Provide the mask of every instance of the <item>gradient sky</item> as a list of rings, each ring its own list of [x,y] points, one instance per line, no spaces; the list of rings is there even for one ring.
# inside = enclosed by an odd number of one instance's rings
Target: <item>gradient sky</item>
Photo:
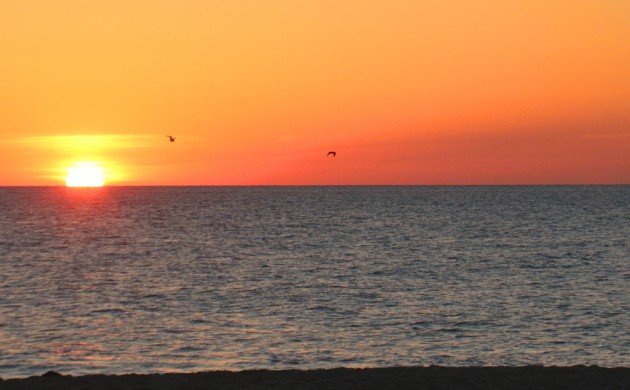
[[[1,0],[0,13],[0,185],[62,185],[69,166],[78,161],[93,161],[105,167],[108,184],[156,185],[293,184],[515,184],[630,183],[630,1],[624,0],[421,1],[343,0],[212,1],[208,0]],[[165,134],[177,136],[177,143],[169,144]],[[337,150],[337,158],[325,158],[328,150]]]

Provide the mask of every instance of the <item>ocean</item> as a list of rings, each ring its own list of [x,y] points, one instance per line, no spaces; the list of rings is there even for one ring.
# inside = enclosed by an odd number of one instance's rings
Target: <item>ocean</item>
[[[42,188],[0,188],[0,377],[36,376],[50,369],[67,374],[185,372],[213,370],[404,366],[417,365],[475,366],[480,365],[571,365],[630,366],[630,186],[356,187],[107,187],[98,189]]]

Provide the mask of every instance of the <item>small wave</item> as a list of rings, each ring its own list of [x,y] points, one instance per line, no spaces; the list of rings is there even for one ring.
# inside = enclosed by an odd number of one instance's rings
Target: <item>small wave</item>
[[[185,346],[187,347],[183,347],[175,349],[173,352],[179,352],[177,353],[186,352],[197,352],[206,350],[206,348],[189,346]]]
[[[94,314],[113,313],[111,314],[118,313],[125,313],[126,311],[122,309],[116,308],[107,308],[103,309],[99,309],[91,311],[90,314]]]

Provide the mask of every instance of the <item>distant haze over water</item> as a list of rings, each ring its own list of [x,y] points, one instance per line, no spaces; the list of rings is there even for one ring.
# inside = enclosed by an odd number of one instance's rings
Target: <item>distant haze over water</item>
[[[353,367],[405,365],[520,365],[524,364],[630,366],[630,186],[553,187],[116,187],[86,190],[62,188],[0,188],[0,377],[38,375],[50,369],[71,374],[188,371],[217,369]]]

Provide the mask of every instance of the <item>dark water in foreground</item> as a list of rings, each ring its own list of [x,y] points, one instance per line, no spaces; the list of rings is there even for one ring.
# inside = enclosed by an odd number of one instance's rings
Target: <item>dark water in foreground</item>
[[[596,364],[606,366],[630,366],[630,186],[596,187],[423,187],[109,188],[86,190],[60,188],[0,189],[0,377],[36,375],[50,369],[73,374],[184,371],[216,369],[348,367],[406,365],[555,365]]]

